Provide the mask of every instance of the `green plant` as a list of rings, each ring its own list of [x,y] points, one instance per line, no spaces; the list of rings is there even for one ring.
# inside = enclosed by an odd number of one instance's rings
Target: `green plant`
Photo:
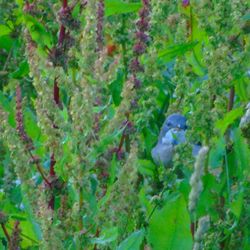
[[[243,0],[199,1],[176,1],[146,0],[138,1],[104,0],[82,1],[4,1],[0,2],[0,73],[2,81],[0,88],[0,225],[0,249],[157,249],[161,250],[202,249],[250,249],[249,150],[249,105],[245,108],[250,99],[249,70],[250,66],[249,3]],[[174,112],[179,112],[186,116],[188,122],[187,143],[177,145],[172,168],[167,168],[153,164],[150,151],[155,144],[165,116]],[[192,155],[192,146],[196,142],[203,146],[196,159]]]

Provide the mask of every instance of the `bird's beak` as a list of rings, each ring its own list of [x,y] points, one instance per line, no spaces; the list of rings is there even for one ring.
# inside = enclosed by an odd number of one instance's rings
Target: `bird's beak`
[[[180,131],[181,129],[179,124],[176,128],[175,126],[175,130]]]

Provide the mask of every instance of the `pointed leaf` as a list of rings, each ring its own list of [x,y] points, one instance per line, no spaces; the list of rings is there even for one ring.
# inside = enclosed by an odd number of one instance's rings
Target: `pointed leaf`
[[[148,239],[152,246],[154,250],[184,250],[182,249],[188,250],[192,250],[192,236],[190,230],[190,220],[185,201],[183,197],[179,196],[177,199],[170,201],[160,210],[156,210],[151,219],[149,223],[149,230]]]
[[[144,236],[144,229],[137,231],[133,233],[118,246],[117,250],[140,250],[140,247],[142,243]]]

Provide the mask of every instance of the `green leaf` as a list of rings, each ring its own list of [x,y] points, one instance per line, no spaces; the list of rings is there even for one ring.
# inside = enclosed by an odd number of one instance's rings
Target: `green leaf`
[[[238,79],[234,82],[235,90],[236,93],[243,102],[248,102],[248,101],[250,98],[250,89],[249,78],[246,76],[244,76],[239,79]]]
[[[52,36],[46,29],[42,24],[33,17],[29,15],[24,15],[24,21],[28,29],[33,40],[42,47],[46,46],[50,48],[52,45]]]
[[[121,97],[121,93],[123,85],[124,79],[124,75],[122,71],[118,69],[116,79],[112,81],[109,85],[109,88],[111,92],[113,101],[116,107],[117,106],[120,104],[120,103],[122,99]]]
[[[220,131],[221,134],[223,135],[226,131],[229,126],[232,125],[235,120],[243,115],[243,113],[244,109],[241,107],[239,108],[237,108],[229,112],[225,115],[223,119],[217,121],[216,126]]]
[[[11,30],[8,26],[1,24],[0,25],[0,36],[8,35],[11,31]]]
[[[209,155],[209,166],[213,167],[211,168],[216,168],[222,166],[225,153],[225,139],[222,135],[216,142],[214,147],[212,147],[210,152]]]
[[[3,49],[4,49],[9,52],[11,48],[12,48],[14,44],[14,40],[8,35],[4,35],[6,36],[0,36],[0,48]]]
[[[142,230],[141,230],[134,232],[118,246],[117,250],[140,250],[140,247],[142,243],[144,236],[145,232],[143,228]]]
[[[153,161],[143,159],[139,159],[141,160],[138,160],[138,171],[143,175],[149,176],[153,177],[155,173],[155,165],[151,162]]]
[[[105,245],[116,240],[118,236],[118,229],[117,227],[113,227],[109,229],[104,229],[102,232],[101,236],[97,238],[93,238],[91,241],[92,243],[100,245]]]
[[[110,16],[119,14],[123,14],[127,13],[136,12],[142,7],[142,4],[140,3],[127,3],[123,1],[119,0],[105,0],[105,16]]]
[[[242,15],[241,20],[246,21],[250,20],[250,12],[246,13],[243,17]]]
[[[249,250],[250,248],[250,232],[247,226],[246,228],[245,226],[244,231],[243,243],[244,247],[243,245],[243,250]]]
[[[177,45],[173,45],[169,46],[165,49],[163,50],[158,53],[158,57],[164,61],[165,63],[170,61],[176,57],[179,56],[183,55],[188,51],[194,48],[198,43],[197,41],[193,41],[193,42],[179,44]]]
[[[3,108],[5,111],[9,113],[8,120],[9,124],[13,127],[15,127],[16,124],[15,119],[15,113],[13,107],[11,103],[4,95],[0,90],[0,104]]]
[[[10,74],[10,77],[16,79],[21,79],[23,77],[28,75],[29,73],[29,65],[27,61],[28,60],[23,60],[25,61],[22,61],[17,69],[17,70]]]
[[[41,134],[41,130],[38,126],[37,124],[37,120],[35,114],[28,108],[26,108],[24,114],[24,122],[25,130],[30,137],[34,140],[38,140]]]
[[[109,179],[108,184],[111,185],[114,183],[116,176],[116,175],[118,164],[116,160],[116,158],[117,158],[115,154],[114,154],[112,159],[110,168],[109,169]]]
[[[215,201],[214,194],[216,193],[220,193],[220,192],[223,187],[225,183],[222,179],[220,182],[217,181],[215,176],[212,174],[208,173],[202,178],[203,186],[203,190],[201,194],[198,202],[197,211],[197,217],[201,217],[207,214],[209,210],[210,215],[217,212],[214,209]]]
[[[238,194],[237,195],[236,199],[232,202],[231,206],[231,210],[233,214],[238,218],[236,219],[240,219],[240,216],[242,211],[244,200],[244,194],[242,191]]]
[[[0,241],[0,250],[5,250],[6,249],[2,243],[2,241]]]
[[[185,201],[183,196],[179,196],[173,200],[169,201],[161,210],[156,210],[151,219],[149,223],[149,227],[148,240],[152,245],[154,250],[188,250],[192,250],[192,236],[190,230],[190,220]]]
[[[238,174],[241,176],[243,172],[243,171],[247,171],[248,175],[249,174],[250,166],[250,151],[247,144],[241,134],[241,132],[239,128],[238,128],[233,131],[234,147],[234,151],[236,155],[237,166]]]

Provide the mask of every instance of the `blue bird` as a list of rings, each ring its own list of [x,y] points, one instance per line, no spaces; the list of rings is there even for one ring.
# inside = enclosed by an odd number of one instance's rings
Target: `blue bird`
[[[187,127],[186,123],[186,119],[183,115],[176,113],[174,113],[166,118],[159,135],[157,145],[152,149],[151,154],[154,161],[157,165],[163,164],[166,167],[172,166],[171,165],[174,153],[175,146],[181,143],[182,143],[186,142],[186,138],[185,136]],[[193,156],[197,155],[198,150],[199,152],[200,146],[196,145],[193,145]]]

